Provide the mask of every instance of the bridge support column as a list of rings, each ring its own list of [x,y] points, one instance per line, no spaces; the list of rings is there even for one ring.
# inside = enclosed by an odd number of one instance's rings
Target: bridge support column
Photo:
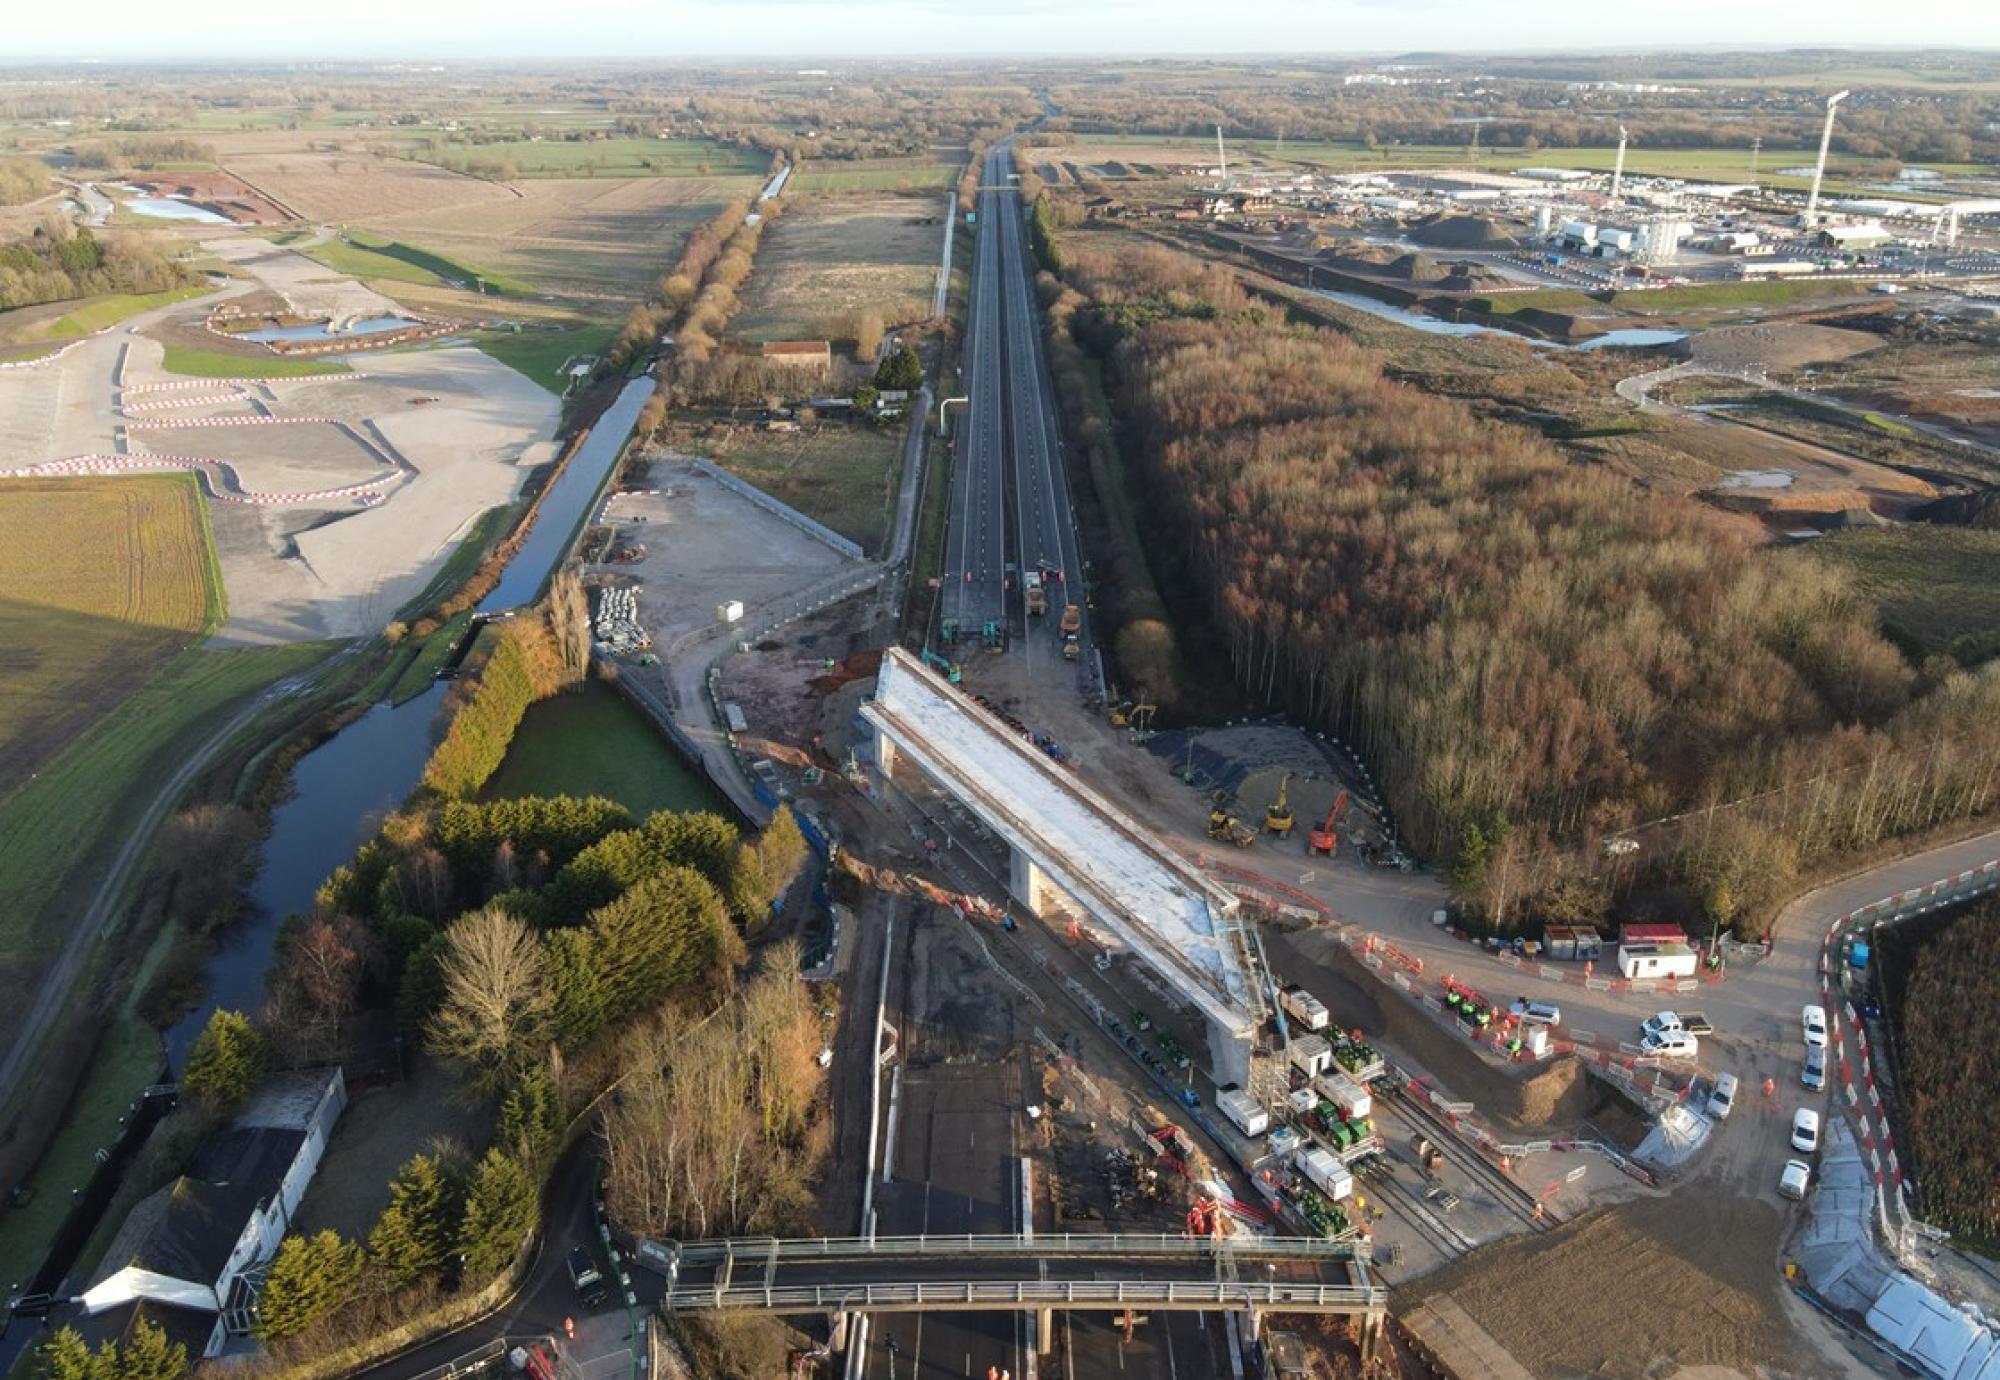
[[[1364,1366],[1379,1356],[1383,1347],[1386,1329],[1386,1311],[1377,1309],[1365,1313],[1361,1319],[1359,1351]]]
[[[830,1350],[837,1353],[846,1351],[848,1345],[851,1319],[853,1315],[847,1312],[836,1312],[829,1315],[830,1338],[829,1343]]]
[[[897,756],[897,747],[886,734],[877,727],[874,736],[874,759],[879,772],[886,778],[891,776]]]
[[[1036,1355],[1046,1355],[1053,1349],[1053,1308],[1043,1308],[1036,1311],[1034,1347]]]
[[[1010,890],[1014,897],[1032,913],[1039,917],[1061,904],[1062,894],[1048,879],[1041,869],[1020,850],[1014,849],[1010,856]]]
[[[1251,1030],[1233,1030],[1212,1021],[1207,1026],[1210,1049],[1210,1068],[1218,1085],[1233,1083],[1240,1087],[1249,1087],[1251,1082],[1251,1056],[1253,1039]]]
[[[1248,1342],[1254,1344],[1261,1340],[1261,1313],[1256,1307],[1245,1310],[1244,1338]]]

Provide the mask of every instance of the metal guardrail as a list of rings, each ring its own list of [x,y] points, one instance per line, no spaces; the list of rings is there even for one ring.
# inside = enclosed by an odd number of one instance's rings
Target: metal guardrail
[[[945,1257],[954,1258],[1163,1258],[1205,1262],[1225,1259],[1271,1261],[1346,1261],[1372,1258],[1368,1244],[1295,1237],[1212,1238],[1169,1234],[1098,1233],[1038,1233],[1033,1236],[978,1234],[785,1239],[751,1237],[687,1242],[643,1241],[638,1253],[654,1261],[677,1260],[682,1266],[715,1264],[730,1260],[746,1265],[767,1262]]]
[[[696,1287],[670,1290],[660,1302],[663,1312],[750,1311],[783,1313],[933,1311],[1008,1311],[1040,1308],[1113,1310],[1134,1306],[1192,1311],[1279,1309],[1286,1311],[1360,1313],[1386,1309],[1388,1292],[1380,1287],[1196,1281],[1037,1282],[960,1282],[839,1284],[774,1287],[739,1285],[720,1289]]]
[[[408,1380],[452,1380],[456,1377],[481,1373],[503,1358],[508,1350],[508,1340],[503,1337],[496,1337],[476,1348],[435,1367],[408,1378]]]

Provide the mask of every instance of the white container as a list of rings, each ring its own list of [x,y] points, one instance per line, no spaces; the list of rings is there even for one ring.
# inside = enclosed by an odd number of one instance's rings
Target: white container
[[[1331,1047],[1325,1039],[1319,1036],[1308,1034],[1293,1040],[1289,1048],[1289,1056],[1293,1065],[1297,1067],[1310,1079],[1328,1071],[1332,1062]]]
[[[1268,1131],[1270,1122],[1268,1112],[1248,1093],[1240,1089],[1226,1089],[1217,1093],[1215,1101],[1218,1108],[1247,1136],[1255,1137]]]
[[[1330,1014],[1324,1004],[1302,988],[1287,988],[1280,994],[1280,1005],[1287,1014],[1295,1019],[1308,1031],[1316,1032],[1326,1029],[1330,1020]]]
[[[1313,1146],[1305,1151],[1297,1161],[1305,1177],[1332,1201],[1338,1202],[1353,1193],[1353,1179],[1351,1174],[1325,1147]]]
[[[1346,1120],[1362,1119],[1372,1115],[1372,1094],[1360,1084],[1342,1073],[1336,1072],[1324,1075],[1315,1080],[1315,1084],[1328,1100],[1332,1101]]]
[[[731,624],[741,620],[744,614],[744,604],[740,601],[733,600],[718,605],[716,615],[718,623]]]

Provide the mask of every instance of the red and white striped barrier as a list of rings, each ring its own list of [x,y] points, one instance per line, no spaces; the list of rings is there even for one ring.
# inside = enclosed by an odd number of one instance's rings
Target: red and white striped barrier
[[[385,499],[382,489],[394,476],[320,491],[253,491],[224,488],[215,481],[216,471],[235,479],[234,469],[226,462],[208,458],[154,454],[129,455],[85,455],[0,471],[0,477],[60,477],[166,471],[186,471],[198,474],[209,497],[217,501],[256,506],[318,506],[354,498],[372,507]]]
[[[120,410],[126,415],[226,403],[237,403],[245,400],[245,394],[239,390],[234,392],[187,395],[147,402],[121,403]]]
[[[308,416],[302,417],[257,415],[207,418],[181,418],[135,419],[128,422],[128,427],[150,429],[186,429],[218,427],[273,425],[338,425],[337,419]]]

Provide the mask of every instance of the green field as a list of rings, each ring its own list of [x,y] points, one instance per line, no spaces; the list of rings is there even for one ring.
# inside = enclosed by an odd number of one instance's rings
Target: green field
[[[572,141],[506,141],[476,144],[445,143],[435,149],[420,145],[410,153],[414,159],[459,171],[483,171],[502,177],[668,177],[750,175],[765,172],[770,156],[755,149],[732,147],[697,139],[608,138]]]
[[[223,378],[241,377],[264,378],[296,377],[349,372],[348,365],[335,361],[277,356],[240,356],[173,345],[165,346],[163,368],[170,373],[196,377]]]
[[[955,184],[962,169],[955,165],[893,166],[880,167],[806,163],[786,184],[786,195],[803,195],[857,191],[895,191],[950,188]]]
[[[617,334],[617,328],[611,325],[591,324],[556,330],[529,329],[508,333],[491,333],[481,336],[476,342],[482,350],[556,393],[563,393],[569,381],[561,372],[567,362],[587,356],[601,356]]]
[[[300,251],[319,262],[358,279],[379,279],[459,287],[505,295],[531,295],[536,289],[521,280],[462,264],[447,257],[397,241],[350,231],[341,236]]]
[[[1878,603],[1883,626],[1900,642],[1923,653],[1950,652],[1969,662],[2000,654],[2000,532],[1918,524],[1835,533],[1811,543],[1798,557],[1823,561],[1849,572],[1863,591]]]
[[[47,333],[53,338],[70,338],[84,336],[116,324],[142,312],[203,295],[215,290],[205,284],[149,294],[117,294],[93,299],[73,309],[54,323]]]
[[[230,703],[283,677],[300,672],[328,655],[339,644],[317,642],[232,650],[190,649],[149,676],[115,709],[0,803],[0,963],[43,954],[49,941],[44,912],[72,872],[91,869],[149,804],[148,785],[159,782],[183,753],[212,734]]]
[[[796,509],[872,551],[884,541],[899,468],[904,429],[899,422],[876,427],[854,424],[821,424],[796,433],[737,431],[708,449],[711,460]]]
[[[649,720],[617,691],[599,681],[590,681],[577,693],[560,695],[531,705],[502,764],[481,794],[486,800],[550,794],[599,795],[616,800],[642,816],[657,810],[715,809],[720,801],[707,781],[679,758]]]

